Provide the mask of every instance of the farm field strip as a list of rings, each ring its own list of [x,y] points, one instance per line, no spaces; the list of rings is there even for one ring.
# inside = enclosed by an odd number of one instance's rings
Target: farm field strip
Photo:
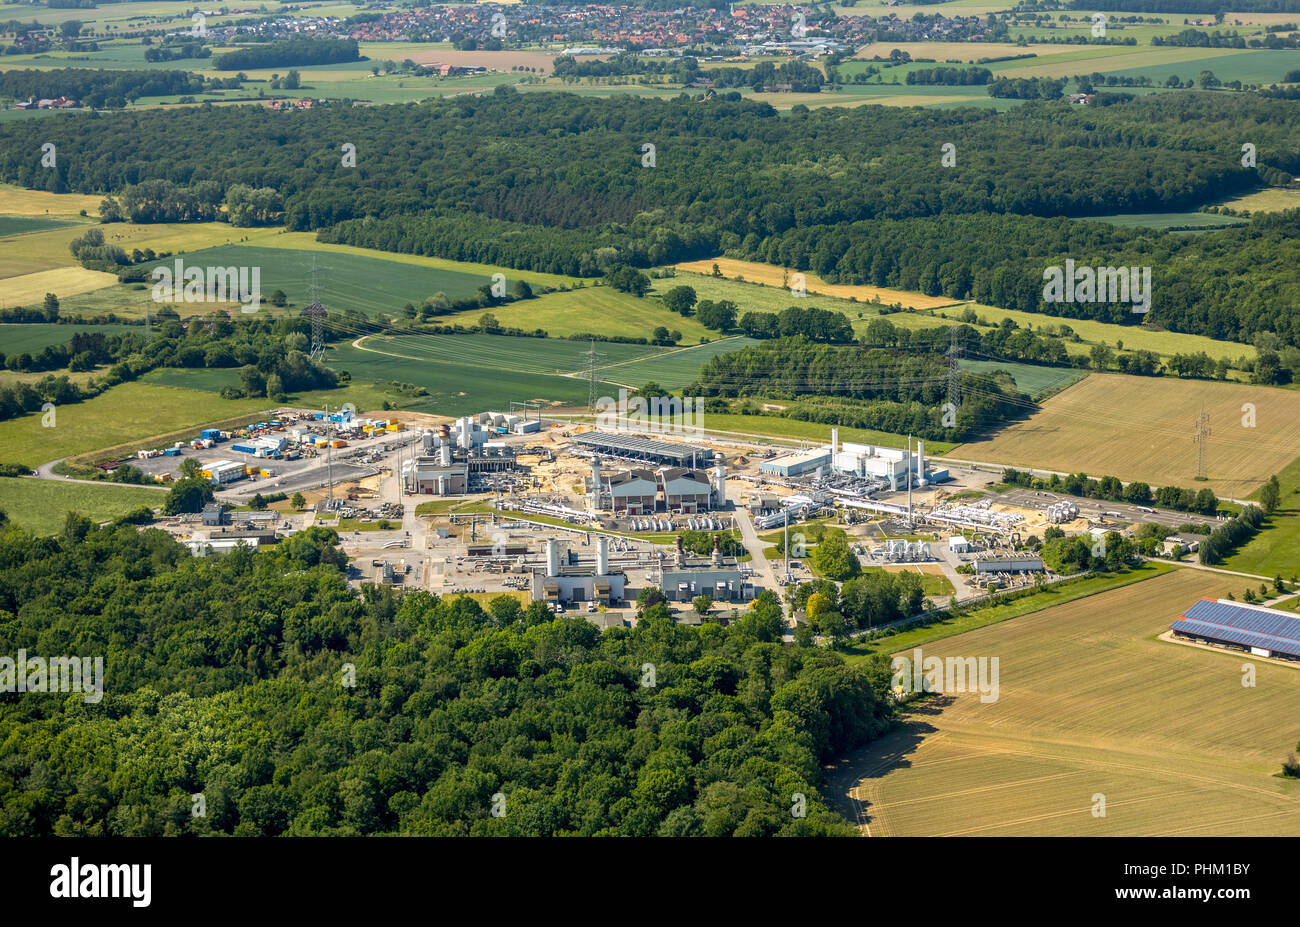
[[[992,437],[963,444],[952,453],[958,458],[1118,477],[1124,481],[1141,480],[1155,486],[1210,487],[1222,498],[1242,498],[1255,491],[1274,474],[1280,472],[1295,459],[1300,448],[1300,393],[1278,388],[1208,381],[1139,377],[1116,374],[1093,374],[1045,401],[1028,419],[1009,425]],[[1196,481],[1197,452],[1193,440],[1194,426],[1203,405],[1214,426],[1207,450],[1208,483]],[[1256,427],[1243,427],[1245,403],[1253,404]]]
[[[481,275],[488,283],[494,273],[504,273],[510,286],[518,279],[553,287],[571,284],[570,277],[540,272],[517,270],[512,268],[398,252],[392,252],[349,245],[322,242],[317,240],[315,233],[281,231],[253,239],[249,242],[260,247],[358,256],[470,275]]]
[[[1300,690],[1300,676],[1291,668],[1257,663],[1257,687],[1241,686],[1241,654],[1181,647],[1155,639],[1192,600],[1226,595],[1240,580],[1202,571],[1177,569],[1157,577],[924,645],[924,656],[998,656],[1000,661],[999,698],[981,703],[978,693],[934,696],[911,709],[901,729],[855,755],[848,767],[835,771],[836,799],[847,809],[849,788],[863,805],[871,835],[997,834],[1018,835],[1300,834],[1300,785],[1273,776],[1295,739],[1291,724]],[[1096,792],[1106,795],[1107,816],[1095,819],[1090,811]]]
[[[527,338],[499,335],[461,335],[412,334],[408,335],[371,335],[358,339],[353,345],[360,350],[409,359],[495,369],[503,368],[527,372],[569,376],[585,372],[583,356],[589,348],[588,343],[554,339]],[[626,362],[634,362],[660,353],[661,349],[644,346],[600,342],[600,352],[624,357]]]
[[[862,302],[900,303],[906,307],[924,309],[953,305],[959,301],[944,297],[931,297],[921,294],[869,286],[829,284],[810,272],[804,272],[808,293],[804,300],[823,295],[846,299],[853,297]],[[788,286],[788,277],[796,273],[776,266],[727,258],[679,263],[673,269],[701,274],[710,274],[715,263],[724,277],[733,278],[743,276],[745,281],[751,281],[774,287]],[[801,298],[790,296],[792,305]]]
[[[542,295],[534,299],[519,301],[488,309],[471,309],[437,318],[438,323],[474,326],[485,312],[491,311],[501,325],[527,330],[541,329],[556,337],[599,332],[610,336],[650,338],[654,328],[659,326],[682,333],[681,343],[688,344],[719,337],[717,332],[707,329],[692,317],[683,317],[665,308],[656,296],[685,281],[656,280],[652,295],[640,298],[603,286],[590,285]]]
[[[22,305],[42,302],[46,293],[72,295],[94,291],[118,283],[116,275],[77,267],[58,267],[6,278],[3,299],[6,306]]]

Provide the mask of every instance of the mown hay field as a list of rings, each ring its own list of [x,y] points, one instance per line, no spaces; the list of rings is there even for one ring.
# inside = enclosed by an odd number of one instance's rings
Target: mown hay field
[[[1117,477],[1125,481],[1144,481],[1154,486],[1170,485],[1194,489],[1209,487],[1221,498],[1245,498],[1290,464],[1300,452],[1300,393],[1277,388],[1232,383],[1094,373],[1045,401],[1028,419],[1004,428],[993,437],[961,445],[952,452],[953,458]],[[1197,481],[1196,421],[1204,404],[1211,431],[1207,447],[1207,482]]]
[[[1005,836],[1300,835],[1300,782],[1274,776],[1297,738],[1295,706],[1300,700],[1300,668],[1255,662],[1255,687],[1243,687],[1242,664],[1250,658],[1156,639],[1198,596],[1220,597],[1241,585],[1240,579],[1184,569],[924,646],[925,657],[999,657],[998,700],[984,704],[977,693],[937,696],[909,715],[903,728],[848,758],[829,774],[831,799],[870,836]],[[1102,795],[1106,816],[1093,815]]]

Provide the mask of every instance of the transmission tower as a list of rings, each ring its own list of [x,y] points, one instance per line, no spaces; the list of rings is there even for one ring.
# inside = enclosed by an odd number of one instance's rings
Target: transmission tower
[[[310,305],[303,310],[302,316],[310,318],[312,327],[310,356],[313,361],[319,361],[324,352],[323,327],[324,322],[327,317],[327,312],[319,300],[318,296],[319,292],[317,259],[313,255],[309,291]]]
[[[583,356],[587,358],[589,393],[588,409],[595,411],[598,395],[598,378],[597,374],[598,362],[604,359],[604,354],[596,352],[594,339],[592,339],[588,351]]]
[[[1210,435],[1209,418],[1203,403],[1202,408],[1196,423],[1195,439],[1197,446],[1197,480],[1204,480],[1208,478],[1206,457],[1208,441]]]
[[[953,405],[954,409],[960,407],[960,379],[959,360],[961,347],[959,340],[959,330],[957,326],[951,326],[949,330],[949,346],[946,353],[948,366],[947,383],[947,401]]]

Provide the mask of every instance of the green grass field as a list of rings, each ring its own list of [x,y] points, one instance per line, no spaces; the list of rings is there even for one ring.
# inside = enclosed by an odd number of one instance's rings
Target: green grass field
[[[101,333],[108,335],[126,332],[145,333],[142,327],[111,323],[99,325],[77,325],[50,323],[12,324],[0,324],[0,351],[10,357],[24,352],[37,353],[50,345],[66,345],[76,333]],[[22,374],[25,379],[38,379],[44,373]]]
[[[365,351],[440,365],[445,363],[550,375],[586,372],[586,356],[592,342],[549,338],[535,338],[480,334],[441,335],[410,334],[366,337],[360,346]],[[604,355],[603,364],[608,365],[656,357],[668,353],[669,349],[633,344],[596,342],[596,350]]]
[[[706,344],[680,349],[670,349],[654,355],[630,361],[606,363],[599,370],[600,376],[637,388],[652,380],[667,389],[683,388],[695,379],[703,365],[716,356],[738,350],[757,341],[741,336],[728,336]],[[597,351],[614,346],[598,344]]]
[[[1087,221],[1099,221],[1120,227],[1165,229],[1193,227],[1206,230],[1244,224],[1249,220],[1243,218],[1205,213],[1190,211],[1149,214],[1118,214],[1105,216],[1089,217]]]
[[[163,504],[167,493],[158,489],[112,484],[96,485],[25,478],[0,478],[0,507],[14,524],[38,535],[55,534],[62,530],[67,512],[75,511],[97,522],[113,519],[143,506],[158,507]]]
[[[1083,378],[1088,372],[1080,370],[1010,362],[973,360],[962,358],[959,363],[962,369],[982,373],[992,373],[998,370],[1006,371],[1013,376],[1019,389],[1035,400],[1057,391]]]
[[[1265,527],[1251,540],[1225,561],[1224,566],[1229,569],[1270,577],[1278,575],[1288,578],[1300,571],[1300,459],[1296,459],[1278,475],[1281,497],[1280,508],[1268,520]],[[1258,492],[1250,498],[1257,498]]]
[[[0,244],[5,239],[21,235],[63,227],[70,224],[59,220],[42,217],[26,216],[12,216],[0,215]]]
[[[411,383],[428,389],[431,396],[402,406],[411,410],[444,415],[457,416],[494,408],[506,408],[511,400],[536,400],[566,406],[585,406],[588,398],[587,379],[508,369],[497,369],[482,363],[470,364],[439,361],[414,356],[397,357],[360,350],[347,344],[333,347],[326,352],[325,362],[334,369],[348,371],[354,379]],[[601,387],[607,395],[617,395],[617,386],[602,382]]]
[[[55,459],[88,452],[211,421],[267,408],[272,404],[266,399],[224,400],[208,392],[131,381],[85,402],[57,407],[54,427],[43,428],[41,412],[0,423],[0,456],[7,462],[21,463],[33,467]]]
[[[537,298],[497,307],[491,310],[502,325],[528,330],[543,329],[555,337],[594,332],[613,336],[649,338],[654,328],[660,326],[683,333],[681,344],[696,344],[703,338],[716,339],[719,334],[704,327],[692,317],[683,317],[667,310],[653,294],[661,294],[684,280],[655,280],[652,295],[640,298],[603,286],[588,285],[580,288],[543,295]],[[477,309],[440,317],[437,321],[474,326],[484,311]]]
[[[714,413],[703,413],[703,427],[708,431],[812,442],[829,442],[831,429],[830,425],[764,415],[749,415]],[[899,448],[906,447],[906,437],[878,431],[845,427],[839,427],[839,437],[841,441],[864,443]],[[957,445],[948,442],[926,441],[926,452],[933,455],[948,453]]]
[[[1113,347],[1122,342],[1125,350],[1150,350],[1164,357],[1177,353],[1195,353],[1203,351],[1213,358],[1226,357],[1233,361],[1244,356],[1253,360],[1256,351],[1252,345],[1213,339],[1205,336],[1094,321],[1003,309],[976,303],[968,303],[956,308],[934,310],[935,315],[959,321],[966,308],[973,309],[981,320],[996,325],[1004,318],[1012,318],[1021,328],[1067,325],[1083,340],[1079,343],[1066,343],[1070,354],[1088,354],[1092,344],[1103,343]],[[889,317],[894,320],[899,313]]]
[[[188,253],[183,259],[185,266],[225,267],[259,267],[261,291],[264,301],[277,289],[283,291],[294,306],[306,306],[310,301],[313,267],[316,271],[318,298],[334,311],[357,310],[369,315],[399,314],[406,303],[419,304],[439,291],[454,299],[472,296],[480,286],[491,283],[490,278],[353,254],[260,247],[255,245],[224,245]],[[171,268],[174,258],[157,265]]]

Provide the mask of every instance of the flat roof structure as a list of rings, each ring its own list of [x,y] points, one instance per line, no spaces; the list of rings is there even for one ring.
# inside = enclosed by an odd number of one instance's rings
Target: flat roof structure
[[[769,474],[792,477],[801,475],[831,465],[831,455],[828,449],[791,453],[763,461],[760,465],[760,472]]]
[[[1300,617],[1283,611],[1225,600],[1200,599],[1170,626],[1176,634],[1223,643],[1300,661]]]
[[[576,435],[571,439],[574,443],[599,452],[604,456],[681,467],[695,467],[713,460],[713,450],[705,447],[659,441],[632,434],[601,432],[587,432]]]

